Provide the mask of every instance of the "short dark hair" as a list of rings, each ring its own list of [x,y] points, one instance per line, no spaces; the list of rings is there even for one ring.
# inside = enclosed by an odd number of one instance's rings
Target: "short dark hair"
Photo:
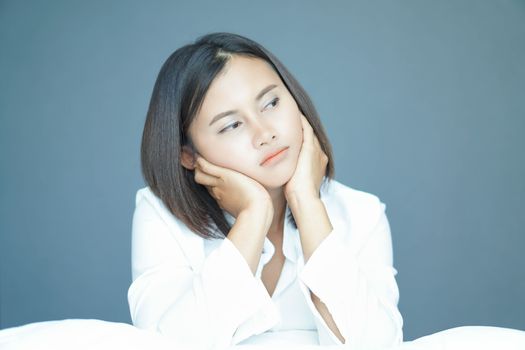
[[[194,147],[187,131],[201,106],[209,86],[228,61],[232,54],[263,59],[274,68],[295,100],[299,108],[311,125],[323,150],[329,158],[325,175],[326,179],[332,179],[334,175],[333,157],[330,144],[315,108],[309,96],[299,83],[278,59],[261,45],[252,40],[237,34],[221,32],[202,35],[193,43],[181,47],[171,54],[162,65],[154,86],[143,131],[141,149],[141,164],[143,177],[153,193],[159,197],[172,214],[183,222],[195,233],[204,238],[225,238],[231,228],[221,208],[205,187],[194,180],[194,172],[183,167],[181,161],[182,146]],[[291,212],[288,219],[297,227]]]

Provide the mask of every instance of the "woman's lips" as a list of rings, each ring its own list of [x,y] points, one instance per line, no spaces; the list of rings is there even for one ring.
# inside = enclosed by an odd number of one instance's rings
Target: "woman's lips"
[[[270,154],[259,164],[261,165],[265,165],[272,161],[274,159],[281,158],[279,157],[285,153],[285,151],[290,147],[285,147],[280,150]]]

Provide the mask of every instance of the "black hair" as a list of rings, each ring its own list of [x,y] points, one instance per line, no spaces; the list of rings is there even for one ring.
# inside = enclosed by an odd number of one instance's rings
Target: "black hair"
[[[231,228],[216,200],[211,196],[205,186],[194,182],[194,172],[182,166],[181,159],[183,145],[195,150],[188,132],[189,127],[201,106],[207,91],[213,81],[233,55],[240,55],[262,59],[268,63],[277,73],[295,100],[300,110],[312,127],[328,160],[325,177],[330,180],[335,175],[331,147],[314,105],[306,92],[294,77],[276,57],[261,45],[241,35],[223,32],[202,35],[194,43],[183,46],[172,53],[162,65],[154,86],[143,131],[141,149],[141,163],[143,177],[153,193],[159,197],[174,216],[181,220],[194,232],[204,238],[225,238]],[[297,227],[291,212],[288,219]]]

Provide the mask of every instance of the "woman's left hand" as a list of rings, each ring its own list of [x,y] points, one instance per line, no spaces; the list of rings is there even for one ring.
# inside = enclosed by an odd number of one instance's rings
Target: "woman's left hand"
[[[290,180],[286,183],[284,193],[289,204],[292,197],[296,199],[300,198],[319,198],[320,187],[325,174],[328,162],[328,158],[321,147],[319,141],[305,116],[301,114],[301,118],[303,134],[303,143],[299,155],[295,171]]]

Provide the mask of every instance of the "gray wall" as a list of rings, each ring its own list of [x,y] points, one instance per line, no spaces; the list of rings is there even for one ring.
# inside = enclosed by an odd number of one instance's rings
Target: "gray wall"
[[[386,203],[393,236],[395,266],[399,271],[400,303],[406,340],[460,325],[488,325],[525,329],[525,219],[523,201],[525,194],[525,39],[525,1],[355,1],[179,2],[101,1],[0,1],[0,157],[1,163],[0,194],[0,324],[2,328],[38,321],[68,318],[96,318],[130,323],[126,295],[130,279],[130,232],[135,193],[143,184],[139,168],[140,137],[151,90],[161,64],[174,49],[209,31],[231,31],[251,37],[275,53],[301,81],[314,100],[333,143],[336,160],[336,179],[352,187],[376,194]]]

